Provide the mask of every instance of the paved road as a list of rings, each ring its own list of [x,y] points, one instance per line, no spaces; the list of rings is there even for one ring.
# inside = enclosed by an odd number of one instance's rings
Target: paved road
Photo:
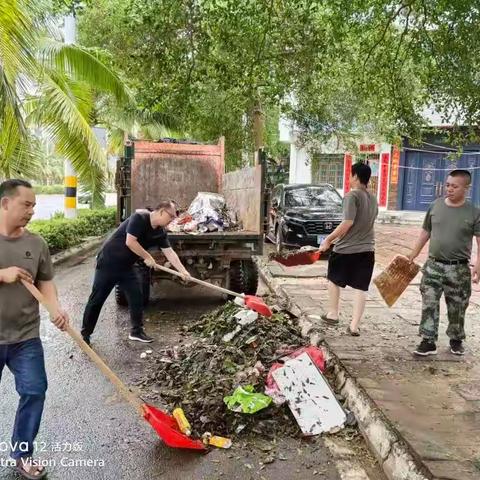
[[[37,203],[35,210],[35,214],[33,218],[37,220],[42,219],[49,219],[56,212],[63,212],[64,204],[64,195],[36,195]],[[116,193],[106,193],[106,206],[112,206],[116,205]],[[80,208],[85,208],[87,205],[79,205]]]
[[[147,424],[138,418],[136,412],[117,395],[111,386],[74,344],[44,318],[42,328],[49,379],[49,388],[45,413],[38,442],[46,450],[39,456],[52,462],[49,478],[53,480],[100,480],[121,479],[140,480],[161,478],[170,480],[235,479],[329,479],[384,480],[361,442],[349,442],[336,436],[305,443],[297,439],[280,439],[276,449],[285,455],[286,461],[277,460],[260,471],[260,463],[267,455],[253,446],[250,442],[237,442],[230,451],[217,450],[205,455],[169,449],[162,444]],[[178,326],[197,320],[200,314],[217,306],[221,300],[200,290],[165,286],[147,312],[147,331],[157,338],[154,349],[174,344]],[[110,298],[103,313],[92,345],[124,381],[133,383],[141,377],[145,367],[145,361],[139,357],[145,347],[126,340],[128,323],[126,312],[118,308]],[[57,277],[62,302],[70,311],[74,324],[78,326],[84,304],[89,292],[93,268],[92,258],[86,258],[83,263],[60,270]],[[11,374],[5,369],[0,390],[0,459],[8,455],[1,451],[1,444],[9,440],[17,401]],[[12,480],[17,477],[8,469],[0,467],[0,480]],[[71,462],[84,462],[88,460],[98,463],[92,466],[63,466]],[[59,447],[68,451],[52,452],[53,447]],[[79,451],[69,452],[72,447]]]

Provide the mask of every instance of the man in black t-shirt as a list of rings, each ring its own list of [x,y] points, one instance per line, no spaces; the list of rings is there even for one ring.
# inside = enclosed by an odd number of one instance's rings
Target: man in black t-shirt
[[[118,284],[125,293],[128,301],[131,320],[131,331],[128,339],[146,343],[150,343],[154,340],[145,334],[143,327],[143,294],[140,280],[134,270],[134,265],[140,257],[148,267],[153,267],[155,260],[147,250],[154,246],[160,247],[167,260],[182,274],[184,280],[188,280],[190,275],[181,262],[178,256],[171,247],[164,227],[170,223],[176,216],[176,207],[174,202],[166,201],[160,203],[154,211],[150,212],[146,210],[137,212],[123,222],[105,243],[97,257],[97,261],[92,291],[85,309],[81,333],[85,341],[89,344],[102,307],[114,287]]]

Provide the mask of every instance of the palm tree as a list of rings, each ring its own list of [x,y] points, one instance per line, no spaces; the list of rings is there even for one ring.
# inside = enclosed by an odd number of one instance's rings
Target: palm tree
[[[98,123],[104,126],[109,131],[108,142],[108,153],[112,155],[120,155],[123,150],[124,141],[126,137],[132,137],[147,140],[157,140],[164,137],[178,137],[186,134],[185,132],[178,130],[179,124],[176,118],[158,113],[153,113],[142,111],[135,107],[125,108],[120,108],[107,104],[97,112]]]
[[[23,11],[10,1],[0,2],[0,61],[0,174],[8,177],[14,173],[28,173],[31,163],[27,161],[27,156],[34,151],[30,146],[22,112],[19,91],[26,89],[23,72],[35,72],[35,60],[29,47],[33,42],[32,32],[30,28],[31,23]]]
[[[38,23],[35,14],[37,5],[34,0],[1,0],[0,5],[0,93],[0,173],[7,177],[13,174],[30,176],[39,166],[39,153],[28,127],[39,127],[54,145],[57,153],[70,160],[79,175],[81,183],[91,191],[95,202],[99,199],[106,186],[106,158],[91,128],[95,118],[94,114],[96,97],[106,94],[113,97],[117,103],[125,105],[132,102],[130,94],[118,76],[100,60],[97,54],[77,45],[65,45],[46,35],[48,31],[44,24]]]

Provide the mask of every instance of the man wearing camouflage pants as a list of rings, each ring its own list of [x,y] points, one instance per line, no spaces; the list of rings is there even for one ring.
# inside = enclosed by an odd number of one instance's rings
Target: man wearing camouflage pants
[[[427,212],[419,239],[408,258],[412,262],[419,254],[425,245],[430,240],[429,257],[423,268],[423,276],[420,288],[422,296],[422,315],[419,332],[423,339],[413,354],[423,356],[437,354],[436,342],[438,338],[440,299],[443,293],[447,304],[448,322],[447,335],[450,339],[450,349],[453,354],[463,355],[465,351],[463,344],[465,337],[464,325],[465,313],[469,303],[471,292],[472,272],[474,282],[478,284],[478,274],[480,270],[480,254],[471,273],[469,265],[470,261],[473,235],[476,239],[480,247],[480,210],[467,200],[466,196],[471,182],[471,174],[465,170],[454,170],[449,175],[446,182],[446,198],[440,198],[433,202]]]

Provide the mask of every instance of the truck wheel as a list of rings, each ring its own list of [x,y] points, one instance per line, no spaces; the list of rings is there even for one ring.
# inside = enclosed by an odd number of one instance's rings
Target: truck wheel
[[[151,275],[149,270],[142,268],[138,268],[137,272],[140,278],[143,296],[143,305],[146,307],[149,303],[150,298],[151,280]],[[115,297],[117,305],[125,307],[128,306],[128,302],[127,298],[125,294],[117,284],[115,287]]]
[[[255,295],[258,288],[259,274],[257,265],[251,260],[246,260],[241,263],[243,268],[246,281],[246,289],[245,293],[249,295]]]
[[[115,298],[117,305],[124,307],[128,306],[127,298],[126,297],[124,293],[120,288],[119,285],[115,285]]]
[[[253,295],[256,293],[258,285],[258,270],[255,264],[251,260],[243,261],[236,260],[238,261],[232,261],[230,265],[229,284],[229,289],[239,293],[244,293],[248,295]]]
[[[150,300],[151,282],[151,273],[150,269],[140,268],[141,283],[143,295],[143,303],[144,307],[148,306]]]

